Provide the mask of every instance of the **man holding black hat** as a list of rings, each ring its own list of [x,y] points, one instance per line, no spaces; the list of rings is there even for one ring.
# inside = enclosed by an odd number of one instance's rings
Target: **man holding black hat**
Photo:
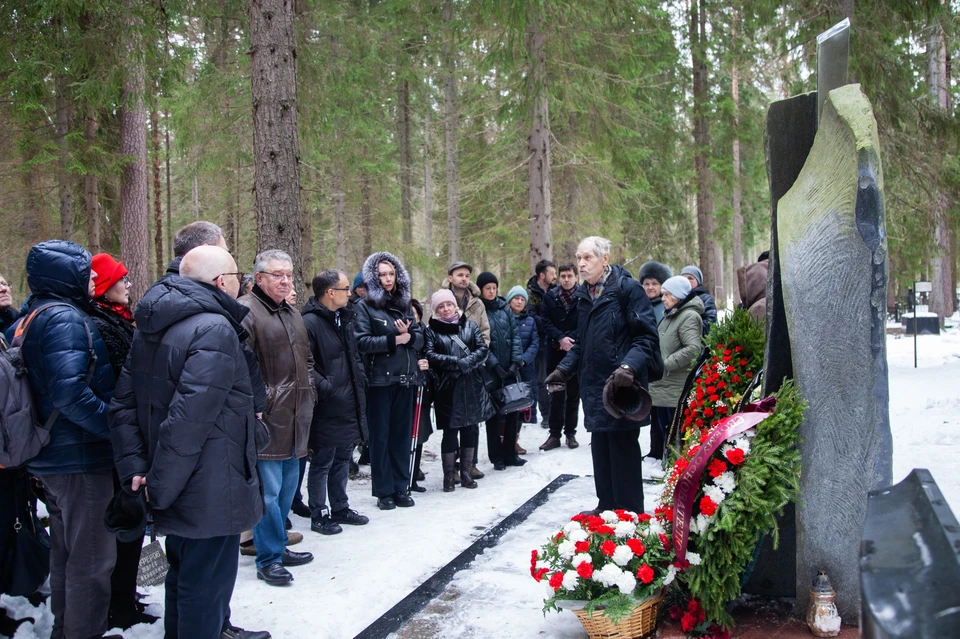
[[[584,281],[576,291],[578,321],[576,342],[554,372],[545,380],[550,390],[562,390],[573,375],[578,375],[585,418],[585,427],[592,435],[591,446],[598,503],[595,512],[619,508],[643,513],[643,501],[641,451],[639,441],[639,427],[648,421],[650,402],[646,389],[649,383],[662,377],[663,368],[653,310],[643,288],[621,266],[609,264],[611,245],[608,239],[589,236],[580,243],[576,255],[580,274]]]
[[[481,299],[480,288],[469,279],[472,273],[472,266],[462,261],[454,261],[448,268],[448,275],[445,281],[441,283],[440,288],[452,290],[460,312],[479,326],[484,341],[490,345],[490,327],[485,307]],[[427,307],[424,322],[427,323],[432,313],[429,307]]]

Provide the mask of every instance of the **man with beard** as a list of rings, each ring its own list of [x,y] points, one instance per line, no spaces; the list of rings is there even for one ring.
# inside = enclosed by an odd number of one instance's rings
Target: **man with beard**
[[[550,399],[545,385],[544,380],[549,373],[548,366],[549,355],[547,346],[548,342],[545,329],[542,323],[541,315],[543,298],[555,285],[557,278],[557,272],[554,263],[545,259],[538,262],[535,268],[535,273],[527,283],[528,299],[528,311],[536,320],[539,339],[538,355],[535,361],[537,384],[536,390],[537,402],[542,418],[542,428],[549,428],[550,407]]]

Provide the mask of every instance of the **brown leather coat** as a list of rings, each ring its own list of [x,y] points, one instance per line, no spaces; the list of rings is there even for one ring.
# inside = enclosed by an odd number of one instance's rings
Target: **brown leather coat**
[[[240,303],[251,309],[242,322],[249,335],[247,343],[256,355],[267,391],[268,407],[262,416],[271,436],[270,445],[258,455],[261,460],[277,460],[306,456],[316,394],[313,382],[313,362],[308,335],[300,313],[284,301],[279,306],[255,285],[252,292],[239,298]]]

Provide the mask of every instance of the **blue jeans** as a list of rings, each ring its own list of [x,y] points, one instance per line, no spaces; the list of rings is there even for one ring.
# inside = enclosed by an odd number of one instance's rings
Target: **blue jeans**
[[[263,490],[264,504],[264,515],[254,528],[254,543],[257,551],[256,564],[258,569],[280,561],[286,545],[285,521],[290,511],[299,476],[299,460],[294,457],[282,460],[258,460],[257,465]]]

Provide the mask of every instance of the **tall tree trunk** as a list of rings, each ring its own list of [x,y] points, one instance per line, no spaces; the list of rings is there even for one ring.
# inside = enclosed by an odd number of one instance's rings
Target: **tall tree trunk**
[[[172,207],[171,175],[170,162],[170,136],[169,113],[165,112],[164,116],[165,126],[165,155],[166,189],[166,198],[167,202],[166,221],[167,257],[167,261],[171,261],[173,257]]]
[[[165,270],[163,239],[163,214],[161,200],[162,191],[161,186],[159,119],[159,112],[154,108],[151,112],[151,144],[153,175],[154,207],[154,242],[157,278],[161,278]]]
[[[88,166],[84,179],[84,190],[85,210],[87,229],[87,248],[93,254],[101,253],[100,238],[100,212],[98,186],[98,177],[94,168]],[[89,152],[96,143],[97,125],[96,112],[92,107],[88,107],[88,114],[85,122],[84,135],[86,148]]]
[[[398,89],[397,120],[400,163],[401,213],[403,232],[403,243],[407,250],[412,249],[413,237],[412,208],[412,193],[413,187],[410,144],[410,125],[409,82],[406,78],[398,80]]]
[[[302,234],[303,268],[305,283],[305,287],[309,293],[309,289],[313,276],[317,274],[314,270],[313,213],[308,208],[303,217]],[[309,173],[310,169],[306,169],[305,177],[309,177]],[[319,172],[314,172],[318,174],[316,182],[319,182]],[[302,302],[306,302],[305,298]],[[302,307],[302,303],[298,304]]]
[[[29,171],[25,171],[21,173],[24,190],[27,194],[27,204],[22,221],[24,245],[24,257],[31,247],[41,239],[40,231],[42,214],[40,174],[38,165],[34,165]]]
[[[120,198],[121,258],[129,271],[131,304],[136,304],[151,282],[149,268],[148,227],[146,147],[146,114],[143,98],[145,87],[145,71],[139,0],[127,0],[126,9],[129,13],[126,29],[124,50],[126,71],[121,96],[120,127],[120,154],[126,161],[122,171]]]
[[[55,128],[56,134],[58,174],[58,182],[60,217],[60,238],[72,241],[73,225],[73,179],[67,168],[67,163],[69,152],[67,136],[69,132],[70,106],[67,94],[67,79],[65,75],[61,74],[56,77],[56,121]]]
[[[347,266],[346,226],[345,201],[343,186],[343,168],[338,166],[335,170],[333,178],[332,189],[334,204],[335,250],[335,259],[337,268],[345,271]]]
[[[572,163],[568,162],[563,170],[566,193],[566,199],[564,209],[564,221],[566,225],[566,231],[563,243],[563,256],[560,262],[575,262],[575,256],[578,239],[571,232],[579,227],[578,220],[578,209],[581,191],[581,187]],[[576,122],[575,112],[571,111],[568,117],[568,133],[571,139],[575,138]]]
[[[456,99],[457,95],[456,77],[455,50],[452,45],[454,41],[453,10],[453,0],[443,0],[442,17],[446,33],[446,37],[443,47],[445,110],[444,113],[447,193],[448,257],[451,263],[460,259],[460,207],[457,186],[457,133],[458,119]]]
[[[531,271],[541,259],[552,259],[549,114],[545,58],[545,35],[542,30],[543,16],[540,3],[534,1],[530,4],[531,16],[527,32],[527,39],[530,69],[529,78],[530,120],[531,130],[528,142],[529,172],[530,257]]]
[[[740,171],[739,108],[739,60],[735,52],[731,72],[731,82],[733,109],[733,122],[734,132],[732,145],[733,183],[733,234],[732,255],[733,287],[736,288],[737,274],[742,265],[742,221],[741,201],[742,197]],[[735,7],[733,16],[732,39],[736,51],[739,22],[739,9]],[[733,295],[736,300],[737,291]]]
[[[934,242],[936,253],[932,260],[933,279],[930,300],[930,310],[939,316],[941,323],[945,317],[952,315],[955,305],[955,296],[952,272],[952,250],[948,214],[951,207],[950,197],[942,185],[935,188],[932,202],[935,227],[934,234]],[[945,34],[941,23],[938,19],[931,25],[927,49],[928,65],[927,86],[939,109],[946,112],[949,108],[949,87],[947,77],[947,51]]]
[[[223,227],[223,231],[228,250],[235,257],[237,257],[235,241],[236,233],[236,214],[234,193],[238,177],[232,166],[224,171],[226,182],[226,213]]]
[[[712,240],[713,223],[713,202],[711,173],[707,159],[707,153],[710,146],[709,124],[706,110],[710,99],[707,88],[705,16],[706,12],[706,0],[691,0],[690,25],[690,39],[692,59],[694,111],[694,119],[695,169],[697,181],[696,208],[697,209],[699,265],[704,277],[703,285],[706,290],[714,293],[715,285],[715,251]]]
[[[294,8],[288,0],[249,0],[254,148],[254,182],[257,224],[257,251],[280,248],[291,256],[298,295],[303,298],[302,219],[300,184],[300,149],[298,137]]]
[[[360,178],[361,184],[361,193],[360,216],[361,232],[362,242],[361,244],[363,256],[367,256],[373,253],[372,230],[373,223],[370,196],[370,177],[367,170],[362,170]]]
[[[199,194],[198,177],[198,167],[195,163],[193,167],[192,186],[192,194],[191,198],[193,215],[195,220],[199,220],[200,214]]]
[[[424,205],[425,227],[425,246],[429,255],[433,256],[433,220],[434,206],[433,161],[433,155],[430,143],[430,108],[428,104],[423,128],[424,142]]]

